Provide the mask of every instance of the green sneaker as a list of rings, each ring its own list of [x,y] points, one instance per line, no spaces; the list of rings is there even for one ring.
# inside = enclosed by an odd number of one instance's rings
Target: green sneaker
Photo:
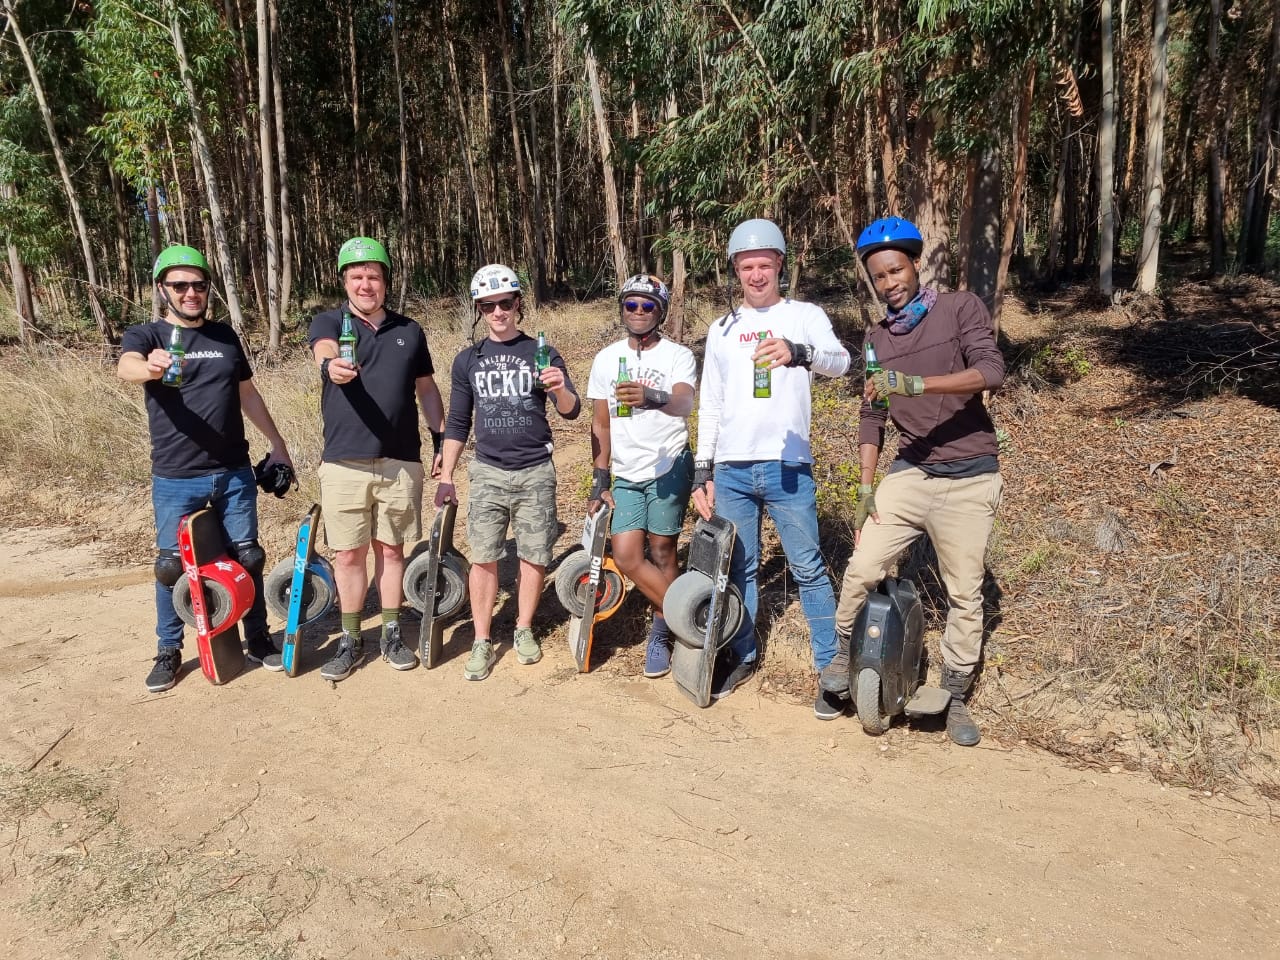
[[[542,658],[541,648],[530,627],[517,627],[514,632],[513,643],[518,662],[523,665],[528,665],[536,663]]]
[[[484,680],[488,677],[497,658],[494,646],[488,639],[477,639],[473,644],[470,656],[464,666],[464,678],[476,681]]]

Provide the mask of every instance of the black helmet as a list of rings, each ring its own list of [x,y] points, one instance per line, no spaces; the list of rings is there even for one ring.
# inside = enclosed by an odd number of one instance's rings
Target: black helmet
[[[255,467],[255,478],[258,485],[264,492],[273,494],[278,498],[283,498],[296,481],[295,471],[288,464],[277,462],[268,466],[269,455],[263,458]]]

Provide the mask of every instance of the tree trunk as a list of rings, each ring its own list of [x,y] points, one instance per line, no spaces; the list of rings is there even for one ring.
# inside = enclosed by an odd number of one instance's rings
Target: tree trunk
[[[1151,47],[1151,63],[1146,124],[1146,156],[1143,181],[1144,207],[1141,251],[1139,255],[1137,289],[1140,293],[1154,293],[1157,283],[1160,240],[1163,179],[1164,122],[1166,109],[1167,71],[1168,0],[1155,0]]]
[[[518,192],[513,202],[518,208],[521,249],[526,258],[534,255],[533,228],[530,212],[528,176],[521,147],[521,137],[511,62],[511,30],[508,25],[504,1],[497,0],[497,17],[499,25],[501,62],[507,97],[507,108]],[[529,271],[535,277],[538,271],[536,265],[527,262],[527,266],[534,268]],[[534,283],[535,289],[532,293],[535,304],[540,301]]]
[[[1207,51],[1212,81],[1210,88],[1213,101],[1210,111],[1211,120],[1207,146],[1208,170],[1207,217],[1211,256],[1211,276],[1219,276],[1226,269],[1224,162],[1229,131],[1224,121],[1225,77],[1220,58],[1220,47],[1222,0],[1211,0],[1210,20]]]
[[[457,113],[459,146],[470,191],[475,219],[475,237],[477,260],[488,261],[486,240],[480,194],[471,142],[471,133],[468,121],[468,115],[460,86],[455,49],[451,35],[446,37],[445,43],[448,56],[447,62],[454,105]]]
[[[1112,0],[1101,0],[1101,65],[1102,111],[1099,126],[1098,149],[1098,187],[1100,230],[1099,245],[1099,292],[1108,299],[1113,295],[1113,261],[1115,241],[1114,190],[1115,122],[1115,76],[1113,46]]]
[[[408,138],[403,80],[401,71],[398,11],[395,0],[391,0],[390,11],[392,39],[393,65],[398,101],[400,211],[399,245],[400,257],[400,278],[397,308],[400,312],[404,311],[407,297],[411,255],[415,248],[409,210]]]
[[[602,169],[605,205],[607,235],[613,259],[617,290],[622,287],[628,275],[628,269],[625,246],[621,237],[619,200],[614,175],[611,152],[611,140],[605,115],[597,62],[593,50],[588,46],[585,51],[585,59]]]
[[[244,339],[244,319],[238,291],[236,273],[227,237],[225,220],[219,194],[211,149],[204,131],[203,111],[194,86],[178,16],[176,12],[172,16],[170,27],[171,37],[178,63],[180,76],[191,115],[191,129],[196,141],[197,153],[203,173],[217,258],[223,271],[226,301],[232,326],[240,337]]]
[[[356,39],[354,21],[355,17],[354,0],[349,0],[346,10],[347,54],[349,61],[350,101],[353,125],[352,150],[352,168],[353,172],[352,187],[354,198],[356,220],[360,234],[365,235],[369,232],[366,228],[366,212],[362,189],[363,179],[360,164],[361,124],[359,101],[359,80]]]
[[[678,342],[683,342],[685,322],[685,290],[687,279],[686,256],[678,240],[672,247],[672,268],[670,292],[671,300],[666,322],[666,328],[668,335]],[[666,105],[666,118],[671,122],[679,117],[678,105],[674,93],[668,93]],[[678,236],[681,232],[684,225],[682,210],[676,207],[672,212],[672,229]]]
[[[120,313],[121,327],[127,326],[130,318],[130,311],[136,299],[134,276],[130,260],[129,247],[129,220],[125,201],[123,184],[121,178],[114,168],[108,165],[113,204],[117,269],[120,275],[119,284],[123,295]]]
[[[533,253],[535,264],[533,279],[535,286],[535,298],[537,302],[544,302],[549,295],[544,204],[544,183],[541,162],[541,151],[537,118],[540,98],[528,97],[528,160],[532,191],[534,243]],[[535,62],[532,44],[533,31],[532,24],[526,23],[524,30],[524,57],[526,70],[531,69]]]
[[[1040,276],[1045,282],[1053,282],[1057,280],[1065,217],[1067,184],[1070,173],[1070,164],[1072,148],[1072,133],[1073,121],[1068,119],[1068,131],[1059,144],[1060,154],[1054,196],[1050,212],[1046,253]]]
[[[1002,156],[998,145],[992,143],[973,159],[972,207],[969,217],[969,256],[966,275],[958,265],[956,273],[957,279],[963,278],[967,289],[979,296],[990,309],[994,309],[998,273],[1001,257],[1001,223],[1000,200],[1003,185]]]
[[[273,52],[271,48],[267,0],[256,0],[256,19],[258,70],[259,144],[262,191],[263,229],[265,242],[268,327],[268,353],[274,355],[279,351],[281,331],[279,276],[279,252],[276,228],[276,205],[272,151],[273,105],[271,63]]]
[[[999,334],[1002,308],[1014,244],[1015,232],[1020,219],[1027,177],[1027,152],[1036,74],[1036,65],[1033,59],[1027,66],[1021,99],[1018,106],[1018,115],[1014,140],[1014,176],[1004,222],[1004,228],[994,294],[994,301],[991,310],[995,334]]]
[[[72,216],[72,224],[80,246],[85,268],[87,284],[86,290],[91,312],[100,336],[107,342],[114,341],[115,333],[99,299],[100,286],[88,228],[61,144],[34,59],[19,26],[13,0],[5,0],[4,7],[9,19],[9,24],[28,72],[59,172],[63,188]]]
[[[1274,172],[1273,157],[1277,92],[1280,70],[1280,0],[1273,0],[1269,66],[1259,102],[1247,179],[1247,188],[1241,210],[1241,224],[1238,248],[1238,259],[1243,269],[1258,272],[1263,271],[1270,203],[1270,187]]]
[[[281,254],[279,305],[282,316],[287,313],[292,296],[294,248],[293,221],[290,211],[287,147],[284,119],[284,99],[279,56],[273,56],[271,60],[272,86],[274,97],[274,113],[278,169]],[[271,42],[273,49],[279,50],[278,0],[268,0]]]
[[[35,314],[28,273],[16,244],[9,239],[6,244],[11,277],[15,311],[19,322],[19,339],[23,345],[29,347],[34,343],[35,329]],[[13,199],[17,194],[15,184],[8,182],[0,182],[0,198]]]
[[[568,261],[564,231],[564,177],[562,156],[563,138],[563,129],[561,121],[560,83],[563,67],[564,40],[558,21],[552,17],[552,93],[553,177],[552,252],[554,284],[558,288],[567,283]]]
[[[949,206],[948,171],[946,162],[937,152],[934,145],[934,135],[938,118],[933,109],[928,109],[917,118],[910,152],[920,169],[911,186],[911,198],[918,226],[924,238],[924,249],[921,260],[921,282],[947,290],[951,281],[949,254],[950,231],[948,210]]]

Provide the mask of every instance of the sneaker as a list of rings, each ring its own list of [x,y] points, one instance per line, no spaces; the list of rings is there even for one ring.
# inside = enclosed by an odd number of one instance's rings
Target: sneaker
[[[757,665],[756,661],[746,662],[739,661],[732,653],[717,659],[713,673],[711,689],[711,699],[715,701],[727,696],[748,680],[756,670]]]
[[[833,658],[820,672],[819,681],[820,690],[847,698],[850,688],[850,638],[837,632],[837,652]]]
[[[542,657],[541,648],[530,627],[517,627],[514,632],[513,644],[518,662],[523,665],[530,665],[538,662]]]
[[[357,665],[362,657],[362,638],[343,632],[340,637],[337,651],[334,657],[321,667],[320,674],[323,679],[335,682],[346,679]]]
[[[845,696],[834,694],[819,688],[814,706],[814,714],[817,719],[829,721],[837,718],[843,714],[849,705],[849,699]]]
[[[470,656],[464,666],[464,678],[468,680],[484,680],[489,676],[497,658],[494,646],[488,639],[477,639],[473,644]]]
[[[270,653],[261,660],[263,666],[267,671],[276,672],[284,672],[283,658],[281,653]]]
[[[413,669],[418,663],[418,657],[403,644],[400,634],[399,623],[385,625],[383,635],[380,641],[382,658],[388,662],[393,668],[401,671]]]
[[[248,639],[246,656],[249,660],[260,663],[265,663],[266,658],[279,653],[271,639],[269,634],[262,634]]]
[[[655,636],[651,634],[647,644],[644,668],[644,677],[652,679],[660,678],[670,673],[673,644],[670,637]]]
[[[180,648],[172,647],[160,648],[158,653],[154,658],[154,665],[147,677],[146,684],[148,691],[157,693],[171,689],[176,683],[182,667],[182,657]]]

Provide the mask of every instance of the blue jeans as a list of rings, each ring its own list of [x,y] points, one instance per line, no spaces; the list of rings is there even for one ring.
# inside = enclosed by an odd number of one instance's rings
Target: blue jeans
[[[217,515],[228,546],[256,540],[258,535],[256,507],[258,490],[252,467],[246,467],[237,471],[222,472],[193,478],[172,478],[152,477],[152,500],[157,533],[156,545],[159,550],[178,550],[178,525],[182,517],[209,506]],[[156,581],[155,593],[157,620],[156,632],[160,648],[181,648],[184,624],[175,611],[171,589]],[[263,577],[260,571],[252,576],[255,592],[254,603],[244,618],[245,636],[259,636],[268,632]]]
[[[800,598],[810,630],[811,647],[815,666],[819,670],[832,660],[836,652],[834,592],[820,548],[816,504],[816,489],[809,464],[779,461],[718,463],[715,467],[715,514],[733,522],[737,529],[730,579],[742,593],[747,612],[743,625],[728,647],[740,659],[749,663],[757,658],[754,623],[758,607],[757,575],[760,553],[760,533],[765,509],[776,527],[790,570],[799,587]]]

